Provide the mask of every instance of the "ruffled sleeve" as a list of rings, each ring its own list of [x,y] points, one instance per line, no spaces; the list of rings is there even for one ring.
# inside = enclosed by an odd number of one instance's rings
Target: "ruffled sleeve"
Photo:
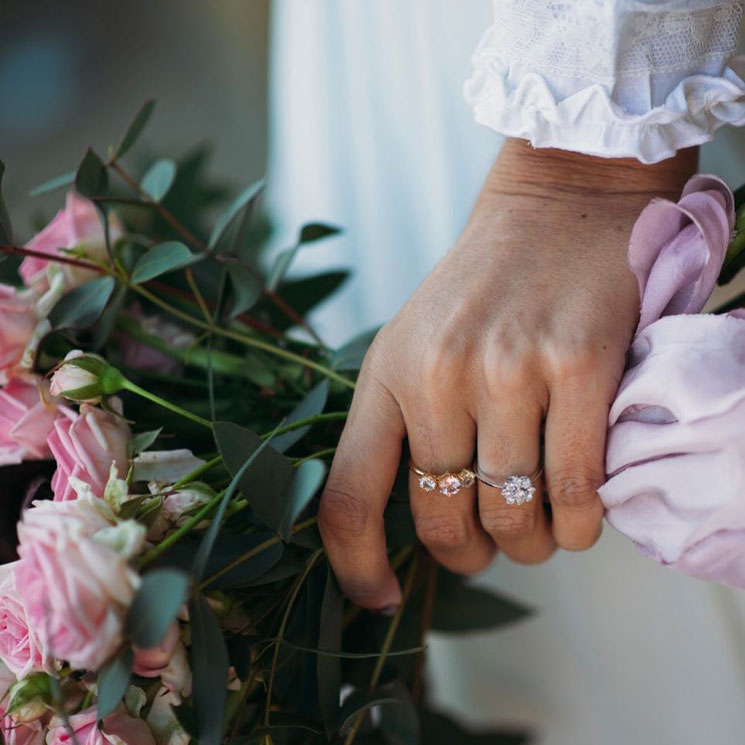
[[[739,42],[743,3],[702,0],[573,0],[569,2],[538,0],[494,0],[494,23],[485,33],[473,54],[473,74],[463,89],[478,122],[508,136],[528,139],[534,147],[554,147],[606,157],[633,157],[650,164],[672,156],[679,149],[711,140],[719,126],[745,124],[745,55],[735,55]]]

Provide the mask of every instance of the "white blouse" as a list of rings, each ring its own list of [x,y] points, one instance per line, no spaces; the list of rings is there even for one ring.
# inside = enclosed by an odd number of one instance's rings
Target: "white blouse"
[[[733,56],[739,43],[743,2],[704,0],[493,0],[494,22],[481,39],[473,55],[473,76],[465,83],[465,95],[474,110],[476,121],[508,136],[529,139],[534,147],[555,147],[607,157],[633,156],[648,164],[673,156],[677,149],[710,141],[720,125],[745,125],[745,55]]]

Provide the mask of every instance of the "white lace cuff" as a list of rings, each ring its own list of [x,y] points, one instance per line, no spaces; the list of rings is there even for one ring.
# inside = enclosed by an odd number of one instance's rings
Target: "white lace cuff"
[[[474,74],[465,85],[465,96],[474,109],[476,121],[509,136],[529,139],[534,147],[554,147],[607,157],[635,157],[646,164],[671,157],[679,149],[709,141],[722,124],[745,125],[745,55],[732,56],[737,46],[743,3],[705,0],[616,0],[612,3],[605,0],[494,0],[495,23],[483,36],[473,56]]]

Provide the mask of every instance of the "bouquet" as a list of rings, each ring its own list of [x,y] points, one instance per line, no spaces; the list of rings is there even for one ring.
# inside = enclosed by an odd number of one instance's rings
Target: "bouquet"
[[[0,725],[5,742],[17,745],[115,745],[381,743],[499,743],[524,741],[524,734],[488,732],[473,736],[423,702],[423,654],[428,630],[450,633],[490,628],[522,618],[528,610],[436,567],[417,544],[408,509],[404,464],[386,513],[388,549],[405,591],[402,604],[390,619],[374,615],[344,601],[329,568],[316,527],[317,498],[350,403],[355,377],[372,334],[361,336],[339,350],[327,348],[304,316],[345,280],[343,271],[290,280],[287,272],[299,249],[339,232],[332,225],[303,225],[296,243],[267,262],[261,251],[271,230],[258,211],[261,183],[243,190],[225,207],[226,190],[205,177],[205,150],[178,159],[149,159],[139,168],[133,148],[154,107],[147,101],[105,160],[89,148],[77,169],[36,189],[35,194],[68,188],[65,207],[23,247],[15,240],[7,211],[0,197],[0,248],[4,256],[0,289],[0,529]]]

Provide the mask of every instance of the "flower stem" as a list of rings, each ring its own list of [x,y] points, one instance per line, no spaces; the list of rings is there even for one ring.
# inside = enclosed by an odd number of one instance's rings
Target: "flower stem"
[[[261,435],[262,440],[266,439],[271,436],[279,435],[321,422],[346,419],[349,414],[345,410],[338,412],[330,412],[318,414],[298,420],[275,430]]]
[[[187,484],[198,479],[202,475],[216,466],[222,463],[222,457],[218,455],[214,458],[199,466],[189,473],[184,476],[172,485],[171,489],[175,491]]]
[[[203,426],[212,429],[213,426],[211,422],[160,397],[146,390],[126,379],[124,379],[122,388],[140,396]]]

